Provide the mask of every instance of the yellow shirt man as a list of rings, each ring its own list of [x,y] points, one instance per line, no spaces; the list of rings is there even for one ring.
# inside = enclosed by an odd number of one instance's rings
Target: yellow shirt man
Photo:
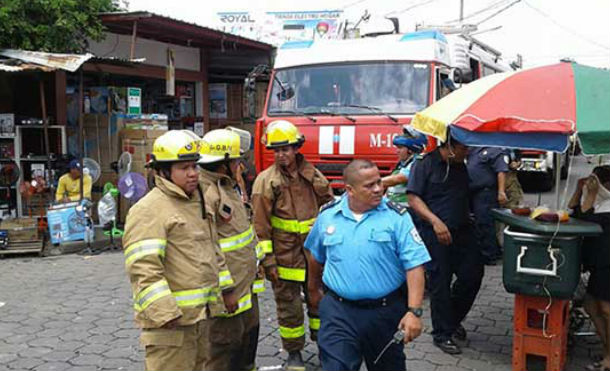
[[[81,177],[80,163],[76,160],[70,161],[70,172],[60,177],[56,193],[56,201],[60,202],[67,201],[79,201],[80,197],[80,175]],[[84,175],[83,182],[83,198],[91,199],[92,181],[91,176],[88,175]]]

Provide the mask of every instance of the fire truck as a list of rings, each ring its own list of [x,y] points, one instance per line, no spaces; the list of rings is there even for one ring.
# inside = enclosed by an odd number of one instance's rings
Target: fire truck
[[[285,43],[278,48],[273,68],[270,72],[267,95],[262,116],[256,122],[254,156],[257,173],[274,163],[273,152],[266,149],[260,140],[268,124],[275,120],[288,120],[297,126],[306,140],[300,152],[330,180],[333,188],[342,189],[341,177],[343,169],[351,160],[361,158],[375,161],[383,175],[390,174],[398,159],[391,140],[402,131],[402,127],[409,124],[415,114],[461,85],[489,74],[510,70],[510,66],[502,60],[500,52],[474,38],[464,34],[446,34],[434,29],[406,33],[378,34],[371,37],[344,39],[293,41]],[[246,86],[252,85],[252,79],[246,79]],[[431,138],[430,148],[436,146]]]

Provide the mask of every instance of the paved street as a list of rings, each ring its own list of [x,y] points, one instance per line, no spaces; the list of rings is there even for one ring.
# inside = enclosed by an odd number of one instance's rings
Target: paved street
[[[124,269],[122,253],[106,253],[95,257],[72,255],[45,258],[31,257],[19,257],[0,260],[0,370],[82,370],[143,370],[143,353],[138,344],[138,332],[132,321],[131,295]],[[506,293],[502,287],[501,266],[486,267],[485,281],[474,308],[465,323],[469,339],[461,356],[444,355],[433,346],[431,338],[427,333],[406,347],[409,370],[421,371],[436,370],[511,370],[512,318],[513,295]],[[261,328],[258,363],[260,369],[281,364],[284,354],[280,352],[280,342],[275,319],[275,307],[269,289],[261,297]],[[570,353],[570,360],[567,370],[582,370],[584,365],[590,363],[590,356],[601,351],[594,337],[578,338]],[[319,370],[315,345],[309,343],[304,351],[310,370]],[[574,179],[589,173],[590,166],[580,157],[575,159]],[[429,313],[426,309],[426,332],[430,330]],[[542,200],[553,200],[552,196],[545,195]],[[536,199],[536,195],[528,195],[528,199]]]

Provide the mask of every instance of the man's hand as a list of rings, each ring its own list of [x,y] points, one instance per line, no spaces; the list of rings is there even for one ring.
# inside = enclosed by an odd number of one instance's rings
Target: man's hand
[[[165,323],[161,328],[166,329],[174,329],[178,326],[178,322],[181,317],[177,317]]]
[[[273,265],[265,268],[265,275],[273,284],[277,284],[277,283],[279,279],[279,275],[277,270],[277,266]]]
[[[582,178],[578,179],[577,184],[577,190],[582,191],[587,181],[588,177],[584,177],[586,178]]]
[[[405,333],[403,342],[406,344],[414,340],[419,337],[422,331],[422,320],[410,312],[407,312],[401,320],[399,324],[399,328]]]
[[[224,291],[222,294],[223,296],[223,300],[228,313],[230,314],[235,312],[238,308],[238,300],[237,296],[233,290],[232,290],[228,292]]]
[[[318,313],[319,304],[322,299],[324,295],[324,294],[320,289],[314,288],[309,288],[308,291],[308,295],[309,305],[311,309],[314,313]]]
[[[450,232],[446,225],[441,221],[439,220],[432,225],[435,233],[439,242],[444,245],[450,245],[452,242],[452,237]]]
[[[502,191],[499,191],[498,194],[497,199],[499,204],[501,205],[505,205],[508,201],[508,199],[506,193]]]
[[[586,181],[586,183],[585,185],[589,192],[591,193],[595,193],[598,191],[599,187],[599,183],[596,177],[592,176],[589,176]]]

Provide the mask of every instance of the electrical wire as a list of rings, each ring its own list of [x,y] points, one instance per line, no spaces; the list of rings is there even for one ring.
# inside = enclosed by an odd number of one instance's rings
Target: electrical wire
[[[524,4],[537,13],[547,19],[560,28],[569,33],[581,39],[606,50],[610,50],[610,46],[605,45],[591,39],[564,25],[555,20],[548,14],[536,7],[530,4],[528,1],[524,0]]]
[[[369,0],[357,0],[359,1],[354,1],[345,5],[340,6],[340,10],[341,9],[343,10],[359,4],[365,2]]]
[[[447,23],[452,23],[463,22],[464,20],[472,18],[477,16],[478,15],[494,9],[498,7],[508,3],[509,0],[501,0],[494,3],[465,16],[460,20],[459,18],[446,22]]]
[[[493,18],[507,10],[512,7],[518,3],[522,1],[523,0],[515,0],[513,2],[501,9],[491,15],[476,23],[477,26]]]
[[[407,7],[401,10],[397,11],[392,11],[388,13],[385,14],[385,16],[387,16],[395,14],[401,14],[415,8],[432,3],[432,2],[439,1],[437,0],[425,0]]]

